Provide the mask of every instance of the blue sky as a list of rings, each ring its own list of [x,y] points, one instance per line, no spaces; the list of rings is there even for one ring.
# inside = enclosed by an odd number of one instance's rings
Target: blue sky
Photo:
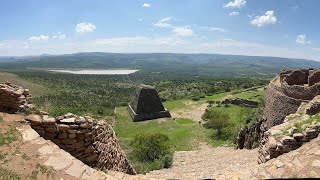
[[[140,53],[159,52],[188,53],[207,53],[273,56],[311,59],[320,60],[320,38],[319,33],[320,21],[316,18],[320,17],[319,7],[320,1],[316,0],[303,1],[299,0],[84,0],[1,0],[0,5],[0,56],[12,56],[48,54],[60,54],[97,51],[106,52]]]

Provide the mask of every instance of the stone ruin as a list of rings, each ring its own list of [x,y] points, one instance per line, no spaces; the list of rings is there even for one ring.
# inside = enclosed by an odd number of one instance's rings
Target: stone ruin
[[[295,113],[298,109],[302,102],[306,103],[312,100],[316,96],[320,94],[320,69],[299,69],[295,70],[283,70],[280,74],[279,78],[277,78],[270,82],[265,100],[266,100],[263,114],[266,120],[266,128],[269,128],[275,125],[281,124],[286,116],[290,114]]]
[[[258,102],[250,100],[239,98],[235,98],[237,99],[226,99],[220,103],[225,104],[231,104],[239,106],[247,107],[252,108],[257,108],[259,104]]]
[[[155,88],[150,86],[145,85],[142,85],[138,86],[135,92],[132,102],[128,104],[127,108],[130,115],[134,122],[148,120],[167,117],[171,117],[170,113],[164,107]]]
[[[104,122],[98,121],[89,116],[82,117],[69,113],[62,116],[59,116],[55,118],[51,117],[47,114],[35,115],[31,115],[26,118],[27,121],[31,123],[31,127],[38,132],[38,134],[44,138],[53,142],[61,148],[83,162],[93,167],[104,168],[111,170],[118,171],[133,175],[136,173],[125,154],[121,148],[117,139],[115,133],[110,125]]]
[[[30,94],[28,89],[25,89],[21,87],[14,85],[10,83],[0,83],[0,111],[11,113],[19,112],[23,112],[33,108],[32,102],[32,98]]]
[[[137,173],[136,172],[130,163],[121,147],[113,129],[110,125],[102,121],[99,121],[89,116],[84,117],[69,113],[55,118],[50,116],[46,112],[40,111],[39,115],[31,114],[24,119],[29,122],[31,126],[39,135],[48,140],[50,140],[64,150],[68,152],[76,158],[93,167],[104,168],[111,170],[118,171],[133,175]],[[9,83],[0,83],[0,112],[14,113],[19,112],[24,112],[30,109],[30,110],[34,108],[31,102],[31,97],[29,90]]]
[[[318,123],[309,125],[302,133],[296,133],[291,122],[287,118],[294,114],[298,116],[302,116],[299,114],[306,114],[301,118],[295,117],[297,123],[300,123],[306,120],[310,116],[320,112],[320,85],[320,69],[294,69],[292,70],[285,70],[281,71],[279,76],[272,80],[269,84],[265,100],[265,106],[263,112],[263,118],[256,121],[256,123],[240,131],[236,143],[238,148],[252,148],[252,145],[255,139],[259,139],[259,163],[263,163],[282,154],[298,148],[305,142],[307,142],[316,137],[317,137],[320,131],[320,124]],[[286,131],[290,128],[289,136],[280,132]]]

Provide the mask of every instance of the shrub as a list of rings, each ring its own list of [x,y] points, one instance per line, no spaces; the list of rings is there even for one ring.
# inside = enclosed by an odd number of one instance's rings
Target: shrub
[[[164,157],[170,153],[170,148],[168,143],[169,139],[167,135],[159,133],[150,134],[142,133],[144,134],[140,134],[136,135],[134,139],[130,143],[133,149],[132,153],[134,157],[138,160],[142,162],[151,162],[157,160],[155,159],[160,159]]]
[[[222,130],[230,125],[230,116],[226,112],[216,109],[212,109],[210,110],[205,112],[201,119],[204,119],[206,121],[205,126],[207,128],[216,129],[217,131],[217,135],[220,136],[222,135]]]

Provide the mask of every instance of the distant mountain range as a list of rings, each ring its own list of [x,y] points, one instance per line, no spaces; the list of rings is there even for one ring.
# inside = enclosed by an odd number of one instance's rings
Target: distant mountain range
[[[301,59],[296,59],[273,57],[245,56],[235,55],[203,54],[185,54],[163,53],[145,53],[131,54],[91,52],[87,53],[80,53],[61,55],[47,55],[20,57],[0,57],[0,69],[43,68],[97,68],[101,69],[110,68],[129,68],[140,69],[144,72],[177,72],[190,73],[202,75],[216,75],[239,76],[248,76],[252,75],[257,76],[273,76],[278,73],[280,69],[299,68],[313,68],[320,67],[320,62],[316,61]]]

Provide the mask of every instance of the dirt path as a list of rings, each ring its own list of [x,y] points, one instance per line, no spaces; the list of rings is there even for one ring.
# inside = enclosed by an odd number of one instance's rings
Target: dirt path
[[[184,109],[180,109],[176,111],[171,112],[172,117],[177,118],[186,118],[191,119],[195,121],[201,121],[201,117],[204,113],[208,105],[208,103],[204,103],[199,106],[193,105],[190,106],[192,107],[188,107],[188,110]]]

